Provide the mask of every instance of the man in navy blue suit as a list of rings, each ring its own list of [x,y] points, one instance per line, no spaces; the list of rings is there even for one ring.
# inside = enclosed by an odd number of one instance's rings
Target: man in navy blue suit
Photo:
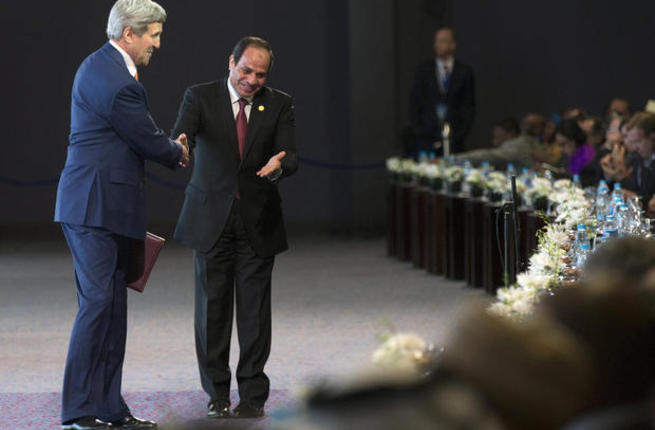
[[[188,150],[185,134],[173,141],[155,124],[149,113],[145,89],[138,81],[137,66],[146,66],[158,47],[166,14],[163,8],[150,0],[118,0],[111,10],[107,27],[108,42],[85,59],[75,75],[72,92],[70,145],[58,188],[54,220],[61,224],[73,258],[79,308],[72,331],[65,370],[62,403],[63,429],[140,428],[156,427],[155,423],[135,418],[121,396],[121,379],[126,339],[127,307],[126,278],[134,250],[143,248],[133,245],[145,239],[146,227],[143,189],[144,161],[148,159],[169,167],[185,166],[188,162]]]

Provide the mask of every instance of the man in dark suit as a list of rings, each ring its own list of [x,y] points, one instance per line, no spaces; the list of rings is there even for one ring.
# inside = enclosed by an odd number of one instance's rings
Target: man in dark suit
[[[196,349],[202,387],[210,397],[208,417],[262,417],[269,392],[269,380],[264,371],[271,344],[271,275],[275,254],[284,251],[287,247],[277,183],[297,170],[294,109],[291,96],[265,86],[273,61],[273,52],[268,42],[257,37],[245,37],[237,43],[229,59],[229,76],[222,80],[194,86],[186,90],[173,133],[184,133],[188,136],[195,163],[174,237],[194,250],[195,270],[195,325]],[[228,365],[235,293],[236,297],[236,315],[240,355],[236,371],[240,400],[239,405],[231,413],[229,396],[231,373]]]
[[[626,146],[635,148],[636,152],[639,156],[634,159],[631,168],[631,174],[621,181],[623,188],[627,190],[639,197],[644,208],[652,213],[655,209],[655,200],[653,200],[655,193],[655,114],[648,112],[637,112],[629,121],[626,126],[627,131],[626,140]]]
[[[155,427],[155,423],[133,417],[121,395],[121,379],[126,340],[127,306],[126,278],[133,249],[136,241],[144,241],[146,230],[143,187],[144,160],[149,159],[171,168],[188,163],[188,152],[185,135],[174,141],[158,128],[149,114],[145,89],[137,80],[137,66],[147,65],[155,49],[159,49],[163,23],[167,16],[163,8],[150,0],[118,0],[110,12],[107,29],[109,42],[85,59],[76,73],[72,93],[70,145],[58,187],[54,221],[60,222],[73,257],[79,307],[72,331],[65,370],[62,404],[62,420],[64,429],[110,428],[142,428]]]
[[[417,68],[410,98],[410,111],[411,133],[413,137],[413,148],[409,148],[409,152],[414,155],[421,151],[435,151],[435,142],[441,142],[444,123],[448,123],[450,130],[450,153],[465,151],[465,139],[472,127],[475,115],[475,102],[474,79],[471,67],[454,58],[456,46],[454,30],[447,28],[441,28],[435,33],[434,50],[437,57],[424,63]]]

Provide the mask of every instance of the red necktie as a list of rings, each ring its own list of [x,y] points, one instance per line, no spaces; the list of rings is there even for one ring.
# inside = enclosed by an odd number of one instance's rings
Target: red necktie
[[[245,112],[245,105],[248,103],[245,99],[241,98],[238,101],[240,108],[238,113],[236,117],[236,123],[239,153],[241,158],[243,157],[243,153],[245,145],[246,136],[247,128],[247,120]]]

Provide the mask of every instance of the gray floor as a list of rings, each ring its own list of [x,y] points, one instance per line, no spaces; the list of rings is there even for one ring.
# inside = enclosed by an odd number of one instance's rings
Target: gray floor
[[[480,291],[467,288],[460,282],[451,282],[386,257],[383,239],[361,240],[300,237],[291,239],[291,249],[277,258],[273,282],[273,346],[267,370],[275,389],[300,390],[314,379],[348,375],[370,367],[370,355],[379,343],[377,336],[387,330],[387,320],[399,331],[415,332],[438,346],[442,345],[462,304],[469,298],[484,296]],[[76,302],[71,258],[63,241],[19,242],[0,242],[0,392],[55,392],[60,390],[68,338],[76,309]],[[194,353],[192,321],[193,313],[192,255],[190,251],[170,242],[162,252],[145,294],[130,292],[128,342],[123,381],[123,391],[170,391],[199,389]],[[238,350],[233,346],[232,358],[236,358]]]

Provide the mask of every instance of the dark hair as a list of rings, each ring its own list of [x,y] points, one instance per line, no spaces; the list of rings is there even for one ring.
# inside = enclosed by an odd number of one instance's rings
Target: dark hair
[[[607,127],[604,121],[600,117],[596,116],[590,116],[586,119],[592,121],[592,126],[590,132],[591,134],[598,135],[604,135]]]
[[[581,121],[587,118],[587,113],[583,110],[580,108],[576,107],[572,107],[567,109],[562,112],[561,117],[565,119],[574,119],[577,121]]]
[[[510,133],[517,135],[521,132],[519,124],[514,118],[507,118],[497,122],[495,125],[496,126],[501,128],[507,132]]]
[[[587,138],[585,133],[579,126],[577,120],[573,119],[563,119],[556,125],[555,132],[562,135],[568,139],[573,140],[578,148],[582,146],[585,142]]]
[[[451,32],[452,37],[455,42],[456,42],[456,35],[454,29],[450,27],[444,26],[437,28],[437,29],[434,34],[436,35],[438,32],[443,31],[447,31]]]
[[[272,48],[269,42],[261,38],[253,36],[246,36],[238,41],[232,50],[232,54],[235,64],[238,63],[244,52],[247,48],[251,46],[262,49],[266,50],[269,54],[270,61],[269,62],[268,72],[270,72],[272,69],[274,61],[274,56]]]

